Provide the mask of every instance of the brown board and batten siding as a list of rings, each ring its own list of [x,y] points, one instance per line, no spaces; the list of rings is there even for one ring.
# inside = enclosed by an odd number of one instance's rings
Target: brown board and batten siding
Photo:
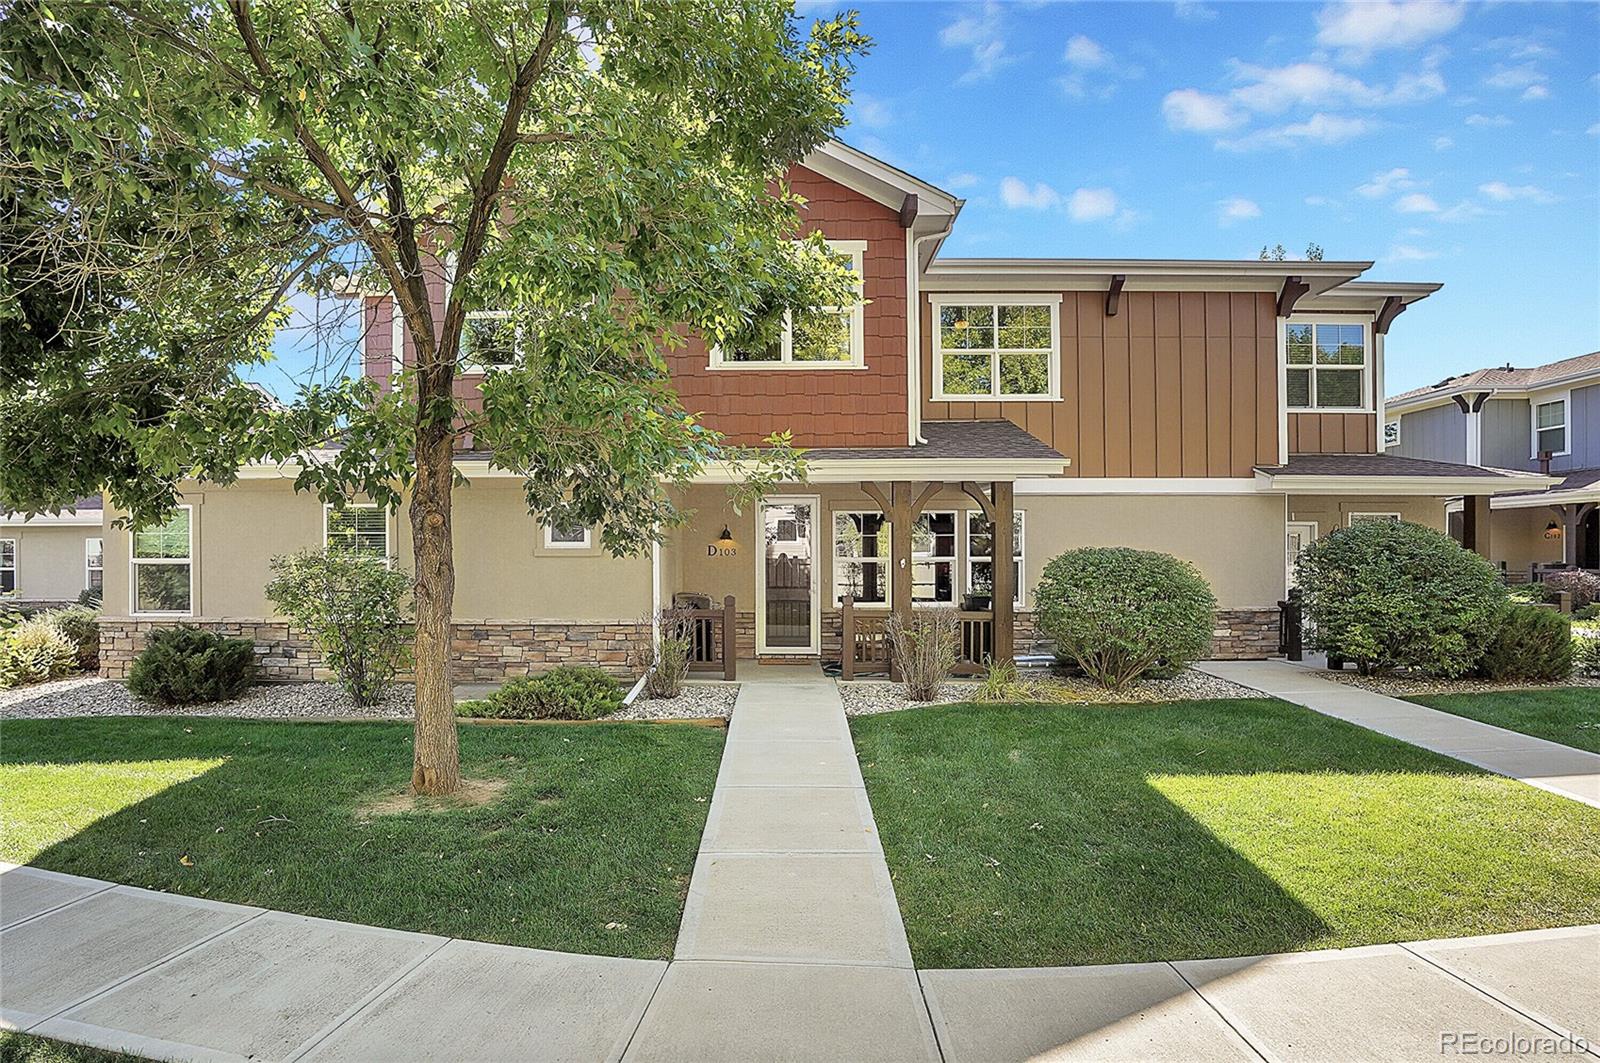
[[[1055,401],[995,402],[922,402],[922,417],[927,420],[1009,419],[1072,460],[1066,475],[1094,477],[1246,477],[1257,466],[1278,463],[1277,338],[1275,299],[1269,292],[1122,292],[1118,315],[1106,315],[1104,291],[1071,291],[1063,293],[1060,315],[1062,399]],[[932,395],[933,322],[930,297],[922,304],[922,395]],[[948,292],[938,296],[949,302],[967,293]],[[976,298],[1008,292],[970,293]]]
[[[1322,454],[1377,453],[1376,415],[1371,413],[1289,413],[1288,420],[1289,453]]]

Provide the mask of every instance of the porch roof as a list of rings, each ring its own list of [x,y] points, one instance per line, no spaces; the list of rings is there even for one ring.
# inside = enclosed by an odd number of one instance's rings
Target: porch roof
[[[1318,492],[1440,496],[1504,494],[1548,487],[1560,481],[1556,478],[1531,473],[1425,460],[1386,454],[1293,454],[1286,465],[1255,467],[1257,485],[1265,490],[1310,493]]]
[[[1496,509],[1533,508],[1541,506],[1578,502],[1600,501],[1600,468],[1590,468],[1568,472],[1546,490],[1521,491],[1496,498],[1491,505]]]
[[[1060,475],[1070,464],[1070,460],[1009,420],[984,420],[976,421],[924,421],[920,431],[926,442],[915,446],[811,449],[804,453],[810,479],[820,482],[866,479],[975,480],[1011,480],[1018,477]]]

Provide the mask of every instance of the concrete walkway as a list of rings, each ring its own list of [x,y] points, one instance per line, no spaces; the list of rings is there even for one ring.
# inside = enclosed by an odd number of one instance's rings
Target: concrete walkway
[[[1462,717],[1318,676],[1312,669],[1282,661],[1229,661],[1198,664],[1198,670],[1398,739],[1600,808],[1600,755]]]

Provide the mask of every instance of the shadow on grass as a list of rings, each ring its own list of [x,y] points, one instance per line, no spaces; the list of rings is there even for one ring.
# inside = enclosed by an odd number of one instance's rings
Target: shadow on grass
[[[1259,699],[1146,706],[949,706],[857,718],[852,728],[917,963],[924,967],[1060,965],[1248,955],[1600,920],[1600,812],[1285,703]]]
[[[394,928],[566,951],[663,958],[670,955],[720,756],[721,730],[620,724],[572,728],[462,728],[462,774],[505,785],[499,799],[475,807],[438,799],[406,813],[362,815],[373,802],[401,792],[410,775],[411,729],[406,723],[312,724],[187,719],[108,718],[4,722],[0,751],[0,787],[6,794],[0,858],[149,888]],[[131,779],[149,779],[150,764],[167,766],[169,780],[127,802]],[[60,838],[60,822],[76,819],[74,831]]]

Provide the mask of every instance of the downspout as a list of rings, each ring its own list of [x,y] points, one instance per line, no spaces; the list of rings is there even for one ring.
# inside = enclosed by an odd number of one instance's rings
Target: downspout
[[[920,277],[920,249],[925,241],[945,238],[953,228],[955,219],[953,215],[940,230],[913,237],[911,230],[907,230],[907,304],[908,422],[908,445],[924,445],[928,442],[921,432],[920,324],[921,318]]]

